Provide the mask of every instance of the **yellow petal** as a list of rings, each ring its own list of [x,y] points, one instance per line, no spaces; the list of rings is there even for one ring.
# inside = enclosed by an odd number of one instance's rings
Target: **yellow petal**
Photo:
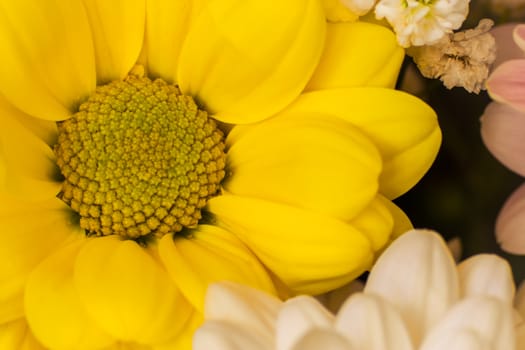
[[[191,231],[191,236],[187,238],[183,237],[173,239],[171,235],[166,235],[159,241],[159,252],[163,262],[172,278],[186,298],[191,302],[196,309],[203,313],[205,294],[209,284],[218,281],[233,281],[254,287],[275,294],[275,290],[270,278],[262,265],[244,244],[231,233],[219,227],[208,225],[201,225]]]
[[[196,330],[202,325],[203,321],[203,315],[198,312],[193,312],[192,316],[186,323],[178,336],[165,343],[153,346],[151,350],[189,350],[193,349],[192,346],[193,336]]]
[[[148,0],[146,4],[146,28],[144,46],[145,59],[148,67],[148,73],[155,77],[160,77],[167,81],[172,82],[176,81],[176,73],[180,51],[188,29],[193,2],[189,0],[181,0],[177,1],[167,0]]]
[[[84,303],[88,312],[101,327],[116,338],[125,341],[149,344],[161,343],[177,335],[184,323],[191,314],[191,307],[178,291],[167,274],[156,260],[146,252],[146,250],[133,241],[122,241],[114,236],[108,236],[91,240],[80,252],[75,265],[74,281],[81,299]]]
[[[227,138],[228,151],[227,155],[229,176],[223,185],[228,192],[239,195],[256,197],[317,211],[345,220],[349,220],[366,207],[377,193],[379,176],[381,169],[381,158],[374,144],[354,126],[338,118],[323,115],[312,117],[305,115],[294,120],[274,118],[253,126],[235,127]]]
[[[149,346],[135,343],[125,342],[121,342],[119,341],[101,350],[150,350],[153,349]]]
[[[25,319],[18,319],[20,320],[13,321],[6,324],[0,325],[0,349],[11,350],[45,350],[45,348],[37,341],[29,328]]]
[[[0,113],[3,123],[5,123],[4,118],[6,119],[15,118],[27,129],[51,147],[53,147],[57,139],[57,126],[56,122],[41,119],[33,117],[21,111],[8,102],[4,97],[0,95]],[[5,124],[3,128],[8,129]]]
[[[308,113],[313,114],[334,115],[355,125],[375,143],[383,158],[383,171],[380,178],[380,192],[389,199],[395,198],[404,193],[416,184],[428,169],[436,157],[441,141],[441,134],[435,112],[425,103],[412,95],[396,90],[372,87],[352,88],[315,91],[301,95],[296,102],[279,115],[279,117],[296,118]]]
[[[25,306],[28,323],[38,339],[47,347],[54,349],[94,349],[109,345],[114,340],[100,329],[94,321],[88,315],[78,296],[76,287],[73,282],[73,266],[78,253],[86,242],[86,238],[81,238],[59,250],[48,258],[33,271],[28,280],[25,292]]]
[[[328,23],[327,28],[326,44],[319,64],[306,88],[307,91],[335,88],[366,86],[387,87],[394,88],[404,56],[404,51],[397,43],[394,33],[385,27],[379,25],[363,22],[355,22],[353,23]]]
[[[48,122],[43,121],[34,123],[31,117],[23,113],[4,101],[0,99],[0,112],[2,124],[0,131],[0,193],[35,200],[54,198],[61,188],[60,177],[60,172],[55,162],[55,156],[48,142],[56,135],[56,130],[49,126]]]
[[[373,253],[369,239],[351,226],[334,218],[315,212],[258,199],[231,195],[223,195],[211,199],[208,203],[208,208],[216,215],[219,222],[237,235],[257,256],[264,264],[297,293],[319,294],[340,286],[357,277],[371,265]]]
[[[0,13],[0,54],[2,61],[0,68],[0,92],[17,107],[27,113],[44,119],[59,120],[68,118],[76,105],[94,89],[96,84],[95,64],[91,34],[86,14],[81,2],[77,0],[45,2],[41,1],[23,0],[19,1],[4,1]]]
[[[367,236],[371,243],[373,251],[376,251],[384,247],[392,233],[392,229],[394,225],[394,221],[390,212],[381,199],[375,198],[368,206],[353,219],[349,223],[363,234]]]
[[[328,21],[335,22],[339,22],[354,21],[358,19],[358,15],[349,10],[343,3],[341,0],[322,0],[323,7]]]
[[[192,96],[219,120],[230,123],[248,123],[264,119],[283,108],[300,94],[317,64],[323,47],[325,28],[325,20],[321,5],[318,0],[290,0],[276,4],[268,1],[246,0],[226,0],[224,1],[210,1],[202,10],[191,26],[182,49],[178,69],[177,80],[183,92]]]
[[[98,0],[82,0],[85,6],[92,32],[95,52],[97,76],[98,83],[100,84],[124,78],[136,62],[140,52],[144,36],[145,12],[145,0],[114,0],[110,1]]]
[[[39,263],[69,240],[75,237],[78,233],[73,217],[73,213],[63,202],[56,198],[52,198],[45,202],[26,202],[11,198],[0,197],[0,235],[2,242],[0,246],[0,254],[2,261],[0,266],[0,324],[23,316],[23,294],[27,278]]]
[[[392,235],[391,239],[393,240],[408,231],[413,229],[413,225],[408,217],[404,212],[404,211],[391,201],[380,195],[378,197],[389,211],[394,221],[394,225],[392,231]]]

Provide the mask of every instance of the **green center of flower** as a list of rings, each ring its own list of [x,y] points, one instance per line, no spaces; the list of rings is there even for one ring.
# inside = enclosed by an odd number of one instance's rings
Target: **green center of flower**
[[[130,239],[149,235],[159,236],[195,226],[201,217],[201,209],[218,190],[225,173],[224,135],[207,113],[199,109],[191,97],[182,94],[177,87],[159,79],[152,81],[146,77],[130,74],[125,80],[112,82],[97,89],[70,119],[58,123],[58,139],[55,149],[58,164],[65,179],[59,197],[80,215],[80,225],[87,233],[97,235],[120,235]]]

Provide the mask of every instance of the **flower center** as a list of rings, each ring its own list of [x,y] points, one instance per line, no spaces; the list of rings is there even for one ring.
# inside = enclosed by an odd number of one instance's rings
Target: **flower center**
[[[197,225],[201,215],[201,209],[218,190],[225,173],[224,135],[207,113],[199,109],[191,97],[182,94],[177,87],[159,79],[152,81],[139,73],[132,73],[122,81],[115,81],[99,87],[70,119],[58,123],[58,140],[54,150],[57,158],[57,163],[65,179],[59,197],[80,215],[80,225],[88,234],[101,235],[117,234],[129,238],[137,238],[148,235],[160,236]]]

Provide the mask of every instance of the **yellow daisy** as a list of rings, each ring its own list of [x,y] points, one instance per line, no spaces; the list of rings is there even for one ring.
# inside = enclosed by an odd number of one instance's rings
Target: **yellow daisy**
[[[0,2],[0,109],[2,125],[0,132],[0,349],[189,349],[192,332],[202,320],[204,292],[210,281],[232,280],[276,294],[319,293],[341,286],[365,271],[390,239],[410,225],[403,213],[389,201],[410,189],[431,165],[440,143],[440,133],[433,110],[416,98],[393,89],[404,53],[387,28],[365,23],[326,24],[321,0],[290,0],[277,4],[260,0],[59,0],[53,1],[21,0]]]

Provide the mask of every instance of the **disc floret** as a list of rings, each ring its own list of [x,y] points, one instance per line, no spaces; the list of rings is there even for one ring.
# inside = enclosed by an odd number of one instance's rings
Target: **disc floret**
[[[205,111],[199,109],[191,97],[182,94],[177,87],[159,79],[152,81],[144,76],[130,75],[122,81],[116,81],[99,87],[70,119],[58,123],[58,139],[55,149],[58,164],[65,179],[60,196],[68,205],[80,214],[80,226],[90,234],[101,235],[115,234],[130,238],[152,235],[159,236],[197,225],[207,200],[217,192],[225,173],[224,135],[215,122]]]

